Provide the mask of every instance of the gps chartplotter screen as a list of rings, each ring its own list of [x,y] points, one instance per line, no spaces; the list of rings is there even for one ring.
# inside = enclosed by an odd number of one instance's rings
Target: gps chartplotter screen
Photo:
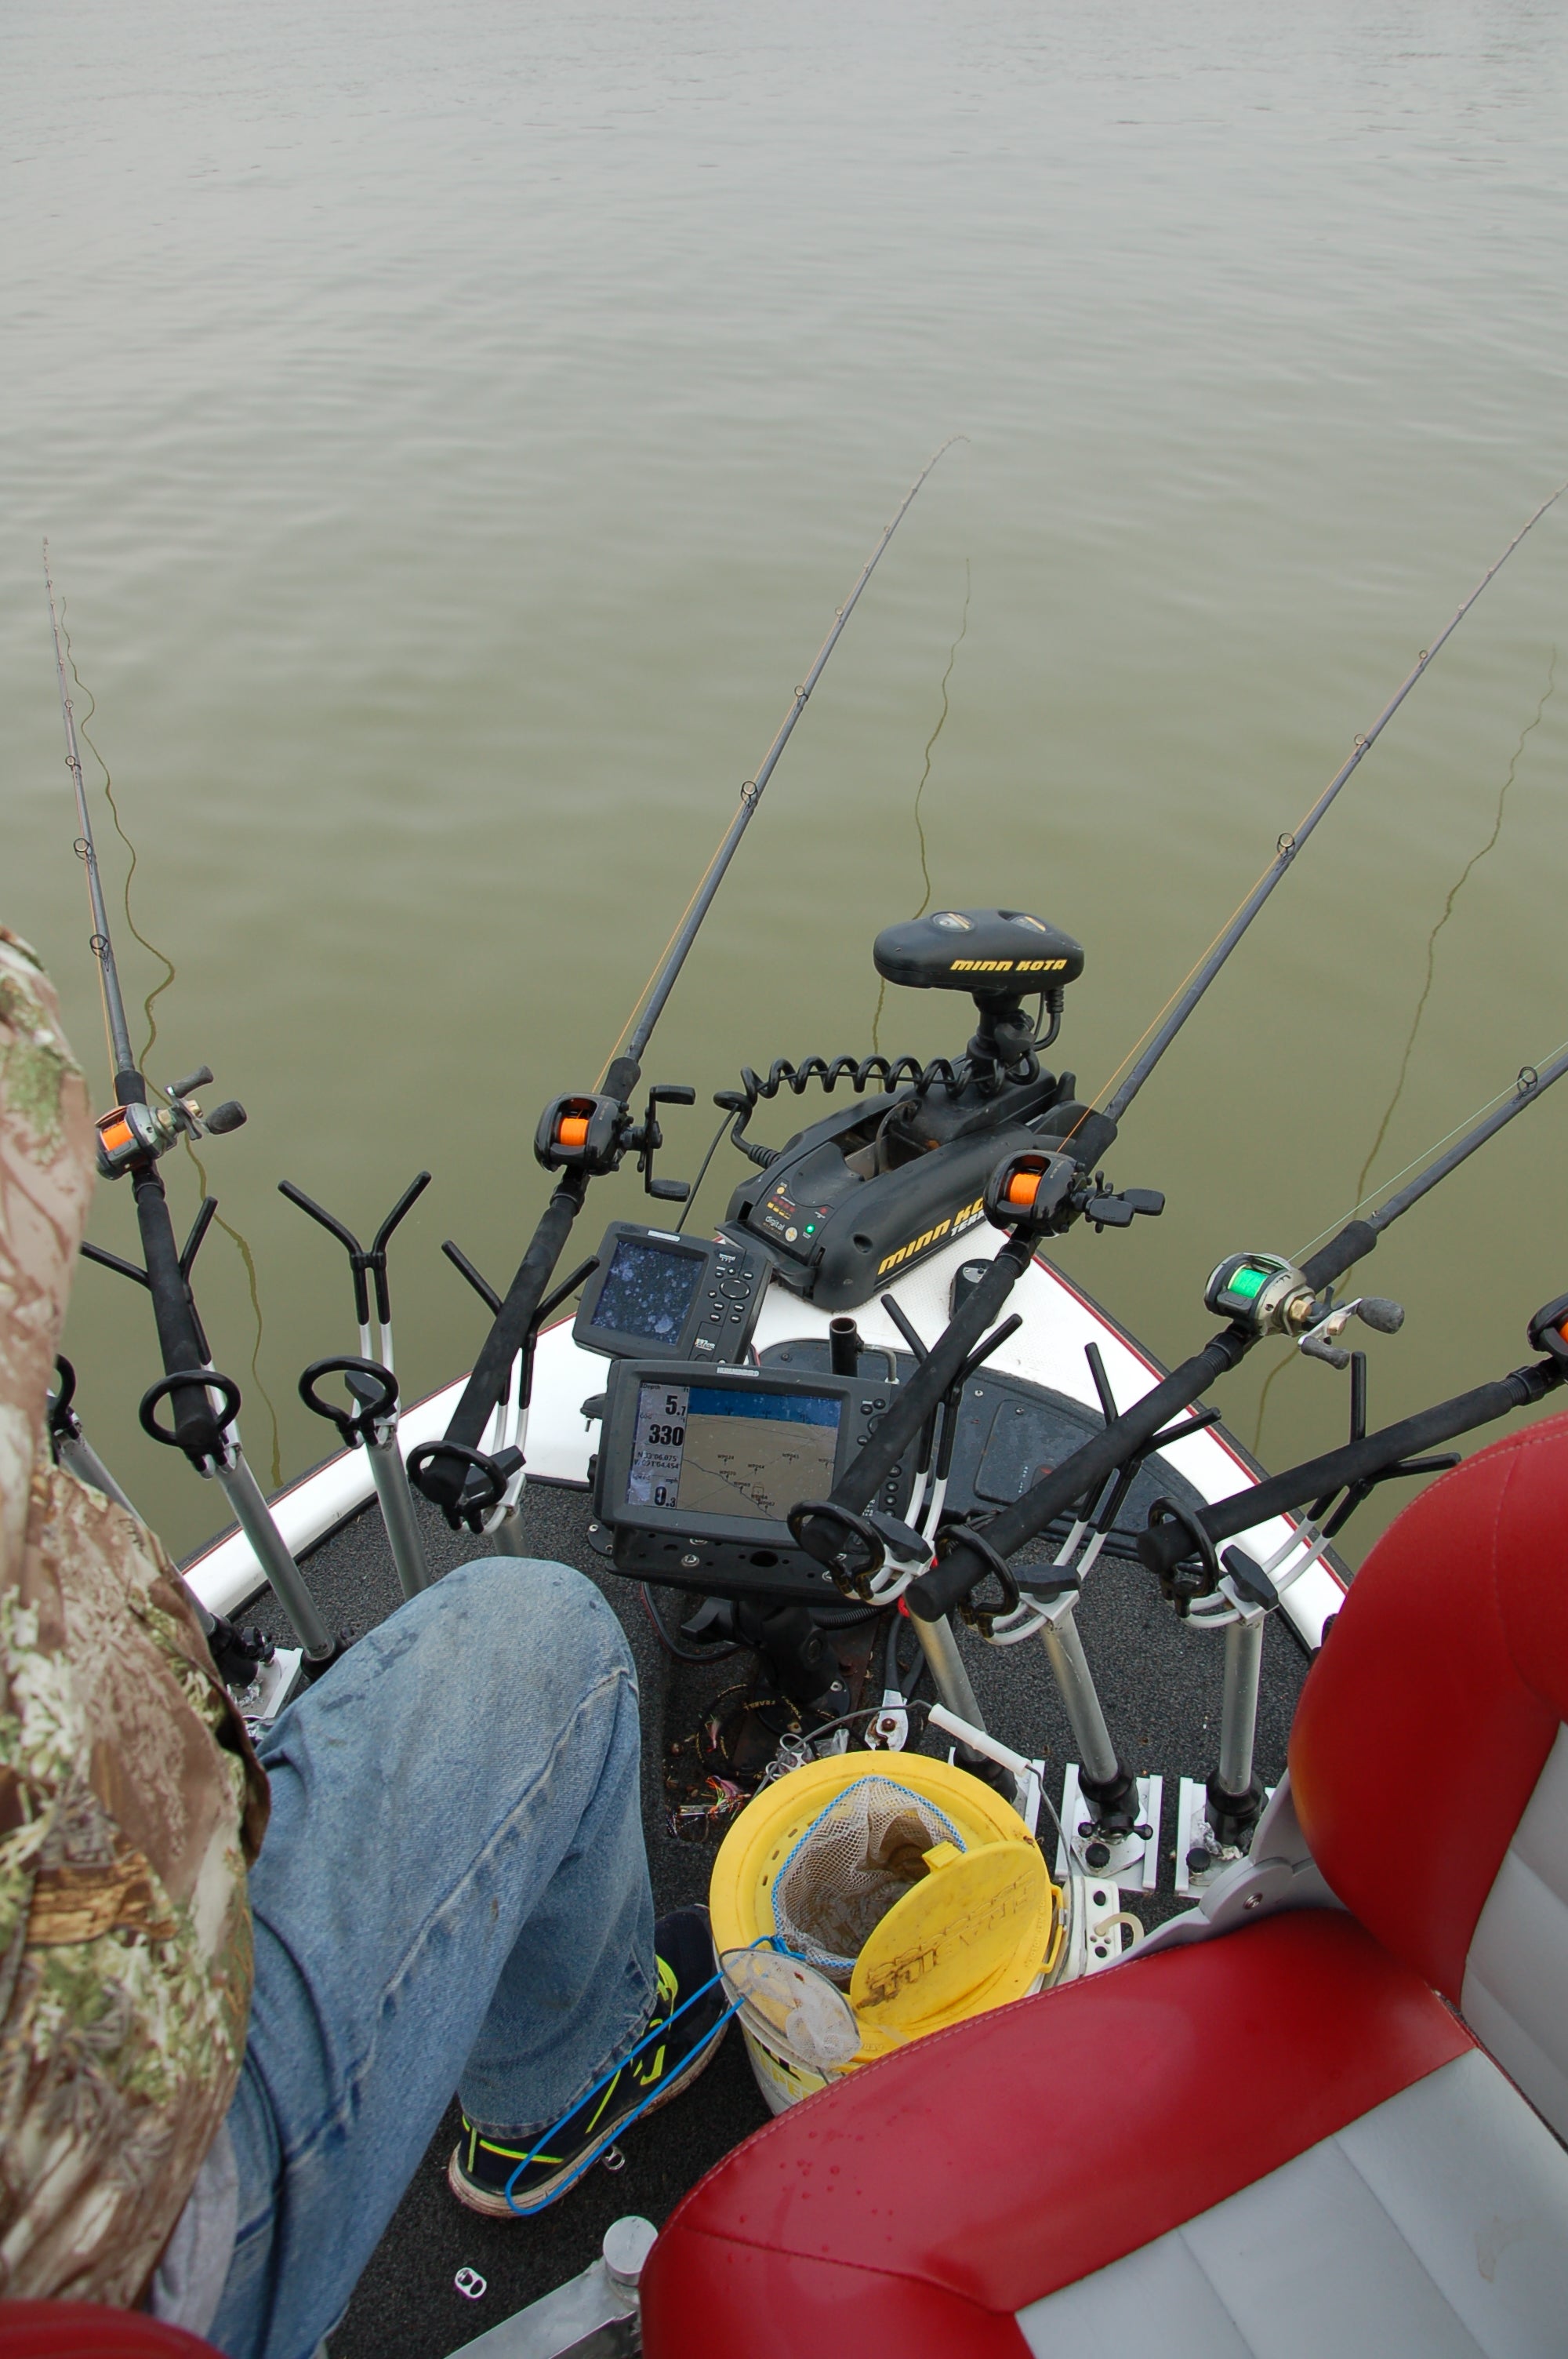
[[[625,1505],[672,1508],[696,1515],[749,1516],[779,1521],[800,1498],[822,1495],[831,1490],[843,1402],[833,1396],[644,1382],[641,1386]]]
[[[665,1248],[638,1239],[623,1238],[617,1245],[593,1313],[595,1326],[665,1343],[679,1334],[705,1266],[701,1255]]]

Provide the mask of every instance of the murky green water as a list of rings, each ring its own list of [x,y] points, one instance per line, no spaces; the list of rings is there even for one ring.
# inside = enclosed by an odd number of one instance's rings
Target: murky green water
[[[257,1360],[287,1473],[322,1454],[323,1434],[293,1398],[307,1357],[352,1345],[346,1275],[334,1250],[275,1193],[283,1175],[366,1229],[421,1165],[437,1173],[395,1262],[401,1372],[422,1390],[458,1372],[481,1317],[437,1250],[449,1234],[504,1281],[543,1197],[528,1144],[541,1102],[590,1081],[801,672],[906,482],[948,433],[968,436],[915,505],[812,702],[673,1003],[649,1064],[708,1094],[745,1061],[867,1047],[877,995],[870,942],[925,891],[1025,903],[1085,941],[1064,1043],[1085,1084],[1115,1065],[1408,667],[1567,462],[1568,25],[1559,8],[1325,5],[10,5],[2,28],[7,227],[0,674],[6,723],[4,914],[47,952],[94,1080],[103,1081],[38,542],[47,531],[83,680],[138,858],[133,910],[177,973],[158,1002],[155,1074],[204,1060],[251,1110],[244,1132],[211,1145],[215,1191],[254,1251],[265,1321]],[[1200,1284],[1223,1250],[1294,1249],[1356,1197],[1428,977],[1431,990],[1374,1174],[1390,1173],[1568,1035],[1561,909],[1568,843],[1568,501],[1514,559],[1350,788],[1131,1114],[1113,1164],[1171,1208],[1129,1235],[1075,1236],[1063,1257],[1161,1353],[1177,1356],[1207,1333]],[[1567,1088],[1412,1216],[1377,1256],[1376,1283],[1409,1308],[1404,1334],[1372,1341],[1374,1413],[1399,1413],[1523,1357],[1522,1328],[1536,1302],[1568,1286]],[[146,1307],[116,1279],[81,1275],[70,1343],[97,1444],[181,1548],[220,1521],[214,1497],[136,1433],[134,1403],[156,1370]],[[255,1343],[244,1268],[216,1234],[199,1266],[218,1362],[247,1386],[246,1433],[265,1475],[269,1411],[250,1372]],[[1325,1369],[1293,1363],[1271,1390],[1262,1447],[1275,1462],[1333,1439],[1344,1388]],[[962,1042],[958,1006],[892,993],[884,1048]],[[674,1117],[672,1170],[694,1169],[708,1125]],[[124,1249],[130,1207],[103,1190],[95,1234]],[[636,1214],[631,1178],[603,1187],[589,1222]],[[1224,1397],[1250,1439],[1260,1369]],[[138,998],[164,970],[126,937]]]

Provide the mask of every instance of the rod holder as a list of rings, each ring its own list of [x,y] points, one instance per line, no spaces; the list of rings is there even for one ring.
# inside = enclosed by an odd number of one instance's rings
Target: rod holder
[[[856,1321],[850,1315],[837,1315],[829,1321],[830,1371],[837,1376],[858,1376],[861,1339]]]

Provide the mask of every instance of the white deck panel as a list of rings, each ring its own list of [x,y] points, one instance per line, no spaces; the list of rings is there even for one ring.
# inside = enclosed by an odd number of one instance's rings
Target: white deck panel
[[[1161,1369],[1052,1266],[1036,1259],[1017,1284],[1007,1307],[1022,1314],[1024,1325],[996,1352],[989,1365],[1060,1393],[1099,1414],[1084,1346],[1096,1341],[1119,1408],[1126,1408],[1160,1381]],[[525,1455],[530,1473],[554,1481],[586,1484],[595,1430],[580,1416],[581,1402],[605,1388],[608,1363],[574,1343],[569,1319],[539,1337]],[[373,1495],[364,1452],[346,1450],[280,1494],[271,1504],[285,1540],[297,1555]],[[901,1277],[888,1288],[917,1332],[930,1343],[944,1331],[954,1275],[964,1262],[990,1257],[1003,1242],[997,1233],[980,1226]],[[263,1585],[264,1575],[243,1535],[236,1530],[216,1542],[186,1569],[186,1577],[211,1610],[232,1614]],[[1211,1428],[1162,1455],[1206,1500],[1218,1500],[1258,1479],[1232,1445]],[[753,1340],[756,1348],[827,1333],[830,1315],[773,1281],[764,1298]],[[1324,1623],[1343,1600],[1341,1582],[1320,1562],[1291,1586],[1282,1607],[1309,1646],[1319,1644]],[[403,1453],[444,1433],[466,1377],[406,1409],[399,1434]],[[907,1348],[875,1299],[854,1312],[863,1339],[873,1347]],[[1264,1560],[1288,1540],[1292,1519],[1279,1516],[1239,1536],[1251,1553]]]

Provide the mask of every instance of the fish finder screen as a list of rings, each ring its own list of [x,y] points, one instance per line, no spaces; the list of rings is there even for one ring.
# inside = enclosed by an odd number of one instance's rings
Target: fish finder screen
[[[705,1264],[699,1254],[670,1250],[640,1239],[623,1238],[618,1243],[594,1309],[593,1324],[611,1332],[667,1343],[679,1336]]]
[[[780,1521],[800,1498],[823,1495],[831,1488],[843,1402],[828,1396],[643,1382],[641,1390],[625,1504],[715,1516],[744,1516]]]

